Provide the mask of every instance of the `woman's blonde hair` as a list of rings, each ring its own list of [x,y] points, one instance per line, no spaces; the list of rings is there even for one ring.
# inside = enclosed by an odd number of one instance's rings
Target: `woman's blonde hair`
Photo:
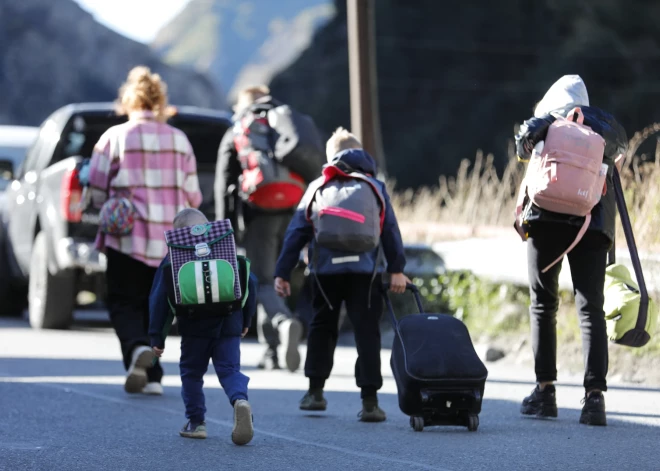
[[[241,90],[238,94],[236,103],[233,109],[236,112],[240,112],[251,105],[255,103],[256,100],[265,96],[269,96],[271,92],[267,85],[257,85],[255,86],[251,86]]]
[[[326,144],[326,151],[327,161],[330,162],[336,154],[344,150],[351,149],[357,149],[362,148],[362,145],[358,138],[343,127],[339,127],[335,131]]]
[[[163,120],[167,119],[170,109],[168,106],[167,87],[166,83],[162,80],[159,74],[154,74],[147,66],[136,66],[129,73],[126,82],[119,88],[119,96],[117,102],[118,114],[125,114],[141,110],[152,111],[159,119]]]

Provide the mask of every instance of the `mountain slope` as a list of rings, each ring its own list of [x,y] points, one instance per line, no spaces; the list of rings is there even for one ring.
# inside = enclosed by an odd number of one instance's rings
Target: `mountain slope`
[[[478,148],[494,153],[496,164],[501,171],[508,160],[507,152],[516,124],[530,117],[534,105],[554,81],[564,74],[580,74],[586,82],[592,104],[612,112],[630,134],[660,119],[657,78],[660,74],[660,35],[656,26],[660,20],[660,3],[647,0],[575,2],[567,0],[501,0],[497,2],[473,2],[376,0],[377,57],[381,124],[388,169],[402,187],[437,184],[439,175],[455,175],[462,158],[473,159]],[[317,33],[311,45],[292,66],[275,78],[271,84],[274,95],[311,114],[327,133],[339,125],[350,125],[346,7],[346,0],[336,0],[337,17]]]
[[[224,90],[232,90],[239,83],[268,82],[273,75],[289,65],[309,44],[313,33],[330,19],[335,11],[331,0],[289,0],[285,1],[262,0],[244,1],[222,0],[192,0],[182,12],[159,32],[151,47],[169,64],[185,66],[207,73]]]
[[[168,84],[171,103],[182,105],[186,104],[219,108],[226,106],[224,100],[209,79],[197,73],[165,65],[149,47],[126,38],[97,23],[92,16],[71,0],[22,0],[0,2],[0,89],[4,91],[0,104],[0,123],[37,125],[55,109],[68,103],[84,101],[111,101],[116,98],[118,89],[132,66],[144,64],[161,74]]]

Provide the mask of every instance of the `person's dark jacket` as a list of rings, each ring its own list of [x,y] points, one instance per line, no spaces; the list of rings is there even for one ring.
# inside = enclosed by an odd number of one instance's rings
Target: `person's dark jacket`
[[[607,176],[607,188],[606,193],[592,211],[592,218],[589,229],[602,232],[612,241],[614,240],[616,215],[617,208],[614,195],[612,175],[616,158],[627,151],[628,141],[625,130],[615,119],[611,114],[595,107],[580,106],[584,117],[584,124],[603,137],[606,142],[604,157],[604,162],[609,168]],[[524,122],[515,138],[517,155],[521,161],[528,161],[534,147],[538,142],[545,140],[549,126],[556,120],[555,115],[565,116],[575,107],[571,105],[539,117],[534,117]],[[565,223],[580,227],[585,223],[583,217],[560,214],[544,210],[530,202],[524,209],[524,218],[533,234],[534,222],[554,222]]]
[[[378,272],[382,271],[383,266],[376,266],[378,258],[378,249],[360,256],[358,261],[347,263],[336,264],[332,262],[333,258],[340,258],[349,257],[356,254],[340,252],[316,246],[312,224],[306,217],[306,209],[314,194],[324,181],[322,177],[311,183],[288,227],[285,237],[283,247],[276,265],[275,276],[289,281],[291,273],[297,264],[299,260],[301,250],[309,243],[309,252],[310,270],[314,273],[320,275],[329,275],[351,273],[372,274],[375,267]],[[379,186],[385,202],[385,216],[383,230],[381,236],[381,244],[387,263],[387,273],[403,273],[406,263],[402,239],[397,220],[384,183],[374,180]],[[376,165],[374,160],[364,149],[350,149],[337,154],[332,163],[342,161],[354,170],[371,175],[376,175]]]
[[[258,283],[255,275],[251,272],[248,283],[248,297],[242,310],[238,310],[228,317],[193,319],[181,317],[177,318],[179,333],[182,337],[202,337],[211,338],[241,336],[243,329],[251,327],[252,319],[257,309],[257,297]],[[173,277],[169,257],[166,256],[157,270],[153,283],[149,299],[149,334],[151,345],[160,348],[164,348],[165,338],[174,317],[174,313],[168,300],[167,281],[165,277]]]

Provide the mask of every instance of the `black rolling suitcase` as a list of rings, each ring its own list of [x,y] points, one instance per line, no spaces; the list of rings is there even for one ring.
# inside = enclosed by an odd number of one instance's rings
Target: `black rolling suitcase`
[[[411,427],[416,431],[422,431],[425,426],[444,425],[467,426],[469,431],[477,431],[483,395],[488,372],[475,350],[465,324],[449,314],[425,314],[417,286],[408,285],[408,290],[413,292],[420,314],[406,316],[397,322],[388,293],[389,285],[384,284],[383,293],[395,333],[390,363],[397,386],[400,410],[410,417]]]

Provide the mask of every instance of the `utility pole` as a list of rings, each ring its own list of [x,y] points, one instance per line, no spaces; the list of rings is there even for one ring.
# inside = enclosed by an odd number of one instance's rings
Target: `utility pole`
[[[350,98],[351,114],[351,130],[361,140],[365,150],[375,158],[379,168],[379,173],[386,174],[385,160],[382,143],[379,114],[376,59],[375,22],[375,0],[347,0],[347,14],[349,57]]]

